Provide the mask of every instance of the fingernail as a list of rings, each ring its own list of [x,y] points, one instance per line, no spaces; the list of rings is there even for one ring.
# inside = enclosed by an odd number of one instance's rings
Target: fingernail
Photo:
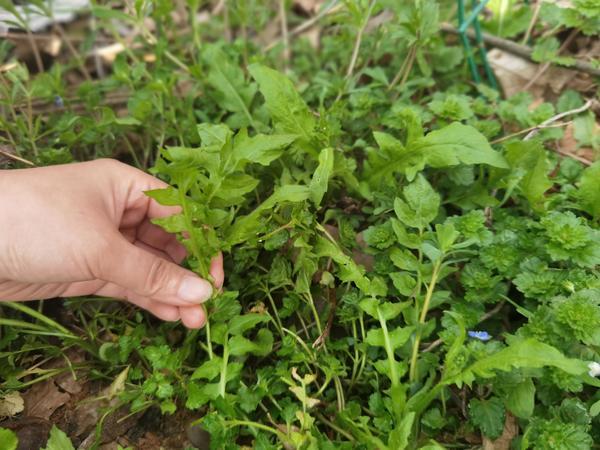
[[[178,295],[182,300],[192,303],[201,303],[209,299],[212,294],[212,286],[206,281],[200,278],[187,277],[183,279],[179,288]]]

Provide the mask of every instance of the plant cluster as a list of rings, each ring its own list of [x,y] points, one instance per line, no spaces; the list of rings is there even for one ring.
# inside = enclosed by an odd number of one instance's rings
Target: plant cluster
[[[193,52],[169,33],[173,18],[167,2],[137,2],[133,16],[99,5],[93,12],[109,26],[116,20],[140,26],[141,48],[156,55],[151,64],[140,58],[143,51],[128,50],[116,58],[111,76],[98,82],[101,90],[83,82],[75,99],[66,95],[62,64],[31,79],[24,67],[2,74],[14,120],[5,117],[3,139],[39,164],[110,155],[116,143],[126,145],[132,161],[169,183],[169,188],[146,193],[161,204],[181,206],[181,213],[154,222],[178,237],[188,250],[187,267],[207,278],[210,259],[221,251],[225,255],[226,286],[207,303],[208,322],[203,330],[184,333],[179,325],[157,324],[139,312],[118,318],[96,302],[69,301],[73,316],[83,323],[83,337],[48,319],[41,323],[67,345],[85,345],[99,373],[121,374],[120,400],[137,412],[157,405],[164,415],[183,408],[196,412],[215,449],[255,448],[342,449],[439,449],[450,443],[467,447],[470,434],[492,442],[516,424],[512,437],[515,448],[590,449],[599,436],[600,334],[600,163],[588,166],[550,150],[564,133],[561,128],[541,128],[531,140],[520,132],[585,103],[577,91],[565,91],[556,102],[532,106],[528,92],[504,100],[494,89],[470,84],[461,47],[447,43],[437,25],[450,11],[431,0],[416,2],[348,2],[327,19],[318,53],[302,38],[289,43],[293,57],[287,70],[276,70],[278,49],[260,56],[252,41],[211,42],[193,25]],[[4,326],[0,349],[8,364],[2,365],[3,389],[23,388],[21,368],[28,360],[12,352],[34,353],[44,331]],[[556,11],[545,3],[543,18],[593,34],[600,14],[594,1],[581,1],[578,10]],[[247,34],[272,17],[258,2],[235,2],[230,20]],[[58,96],[66,107],[46,117],[21,114],[16,105]],[[102,91],[128,90],[127,114],[119,116],[103,103]],[[579,144],[597,147],[591,111],[574,124]],[[394,18],[365,34],[368,20],[390,7]],[[540,39],[533,52],[546,61],[556,44]],[[144,27],[148,13],[156,22],[157,35]],[[41,320],[32,309],[20,307],[18,312]]]

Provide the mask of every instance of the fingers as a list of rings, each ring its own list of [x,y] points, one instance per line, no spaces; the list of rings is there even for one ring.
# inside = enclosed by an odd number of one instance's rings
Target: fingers
[[[162,303],[150,298],[142,297],[130,292],[123,288],[114,284],[96,280],[96,281],[73,283],[70,288],[66,291],[64,296],[90,295],[93,294],[99,296],[125,300],[139,307],[148,311],[161,320],[173,322],[179,320],[188,328],[195,329],[203,327],[206,321],[204,310],[200,305],[178,307],[173,305]]]
[[[224,281],[223,254],[219,253],[218,255],[212,258],[210,265],[210,274],[213,278],[215,287],[218,289],[222,288]]]
[[[212,285],[207,281],[200,278],[194,273],[137,246],[130,243],[119,234],[110,238],[104,250],[100,250],[92,270],[97,278],[113,283],[139,296],[150,298],[163,303],[179,306],[199,304],[210,298],[212,294]]]
[[[185,257],[187,253],[185,247],[177,240],[176,236],[163,230],[163,229],[158,226],[151,223],[150,220],[146,219],[139,225],[135,231],[135,236],[137,240],[141,241],[150,246],[165,252],[170,256],[173,261],[180,263]]]
[[[179,307],[179,311],[182,323],[188,328],[192,329],[196,329],[200,328],[204,326],[206,322],[206,316],[204,308],[200,305],[196,306]]]
[[[168,188],[170,186],[162,181],[142,171],[128,166],[120,167],[120,169],[128,171],[126,176],[115,178],[113,181],[117,186],[119,194],[118,199],[120,204],[117,206],[124,212],[120,222],[123,227],[130,227],[141,223],[143,219],[147,218],[151,219],[170,216],[181,212],[181,206],[171,206],[161,205],[146,195],[145,191]]]
[[[148,311],[160,319],[166,321],[173,322],[179,320],[181,317],[179,308],[175,306],[162,303],[144,297],[140,297],[136,295],[133,295],[128,298],[128,301]]]

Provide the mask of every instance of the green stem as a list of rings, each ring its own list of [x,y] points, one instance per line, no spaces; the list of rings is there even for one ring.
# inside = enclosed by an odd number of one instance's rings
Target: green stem
[[[410,368],[409,378],[411,382],[415,380],[416,376],[416,368],[423,325],[425,324],[432,296],[438,279],[442,259],[440,256],[440,259],[434,263],[431,280],[428,286],[420,316],[414,343],[413,345]]]
[[[322,328],[319,316],[314,303],[314,299],[309,291],[307,294],[309,304],[315,320],[317,327],[319,335],[321,335],[323,331],[322,332]]]
[[[386,321],[383,317],[379,308],[377,308],[377,313],[379,322],[383,332],[384,338],[384,345],[386,352],[389,364],[391,380],[392,388],[398,387],[399,382],[399,378],[396,369],[396,362],[392,345],[390,339]]]
[[[206,332],[206,339],[207,343],[206,345],[209,358],[211,361],[213,358],[213,354],[211,336],[211,329],[207,311],[205,304],[200,305],[203,309],[205,314],[206,320],[205,328]]]
[[[224,398],[225,398],[227,378],[227,369],[229,356],[229,352],[228,348],[227,341],[225,340],[223,352],[222,368],[220,377],[219,388],[219,394]]]
[[[234,420],[226,422],[227,426],[232,427],[244,426],[256,428],[265,431],[269,432],[276,435],[280,440],[286,444],[290,444],[290,441],[286,435],[280,431],[272,427],[256,422],[244,420]]]

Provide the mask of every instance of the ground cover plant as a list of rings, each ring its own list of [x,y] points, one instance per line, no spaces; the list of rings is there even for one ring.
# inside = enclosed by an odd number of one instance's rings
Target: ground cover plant
[[[394,449],[484,448],[587,449],[600,439],[600,227],[600,163],[595,161],[600,145],[596,124],[598,60],[586,61],[588,83],[542,98],[525,90],[509,98],[487,85],[473,83],[460,41],[439,29],[456,22],[455,2],[416,1],[279,2],[224,2],[219,6],[190,2],[138,1],[125,7],[117,2],[91,6],[96,31],[75,41],[79,45],[40,72],[35,57],[29,66],[14,59],[9,39],[0,44],[2,111],[0,118],[3,163],[16,168],[114,156],[149,171],[171,187],[146,193],[161,204],[182,206],[182,213],[155,222],[165,230],[177,234],[189,253],[184,265],[206,278],[211,257],[224,253],[226,286],[207,303],[208,322],[202,330],[187,331],[178,323],[163,323],[127,305],[94,299],[2,305],[0,348],[0,415],[18,422],[20,396],[57,377],[84,379],[90,396],[107,400],[93,406],[102,412],[90,428],[71,426],[58,405],[47,416],[52,427],[47,449],[98,448],[102,443],[145,448],[130,432],[126,445],[104,430],[133,417],[139,430],[147,421],[194,420],[204,439],[182,438],[179,444],[201,448]],[[600,29],[600,9],[594,0],[575,0],[569,5],[491,2],[482,27],[502,38],[531,44],[533,61],[549,66],[573,67],[579,59],[564,41],[575,32],[582,47],[593,46]],[[86,59],[101,39],[124,44],[111,64]],[[16,427],[0,423],[0,448],[17,448]],[[301,33],[314,27],[320,34],[317,48]],[[167,430],[158,444],[172,449]]]

